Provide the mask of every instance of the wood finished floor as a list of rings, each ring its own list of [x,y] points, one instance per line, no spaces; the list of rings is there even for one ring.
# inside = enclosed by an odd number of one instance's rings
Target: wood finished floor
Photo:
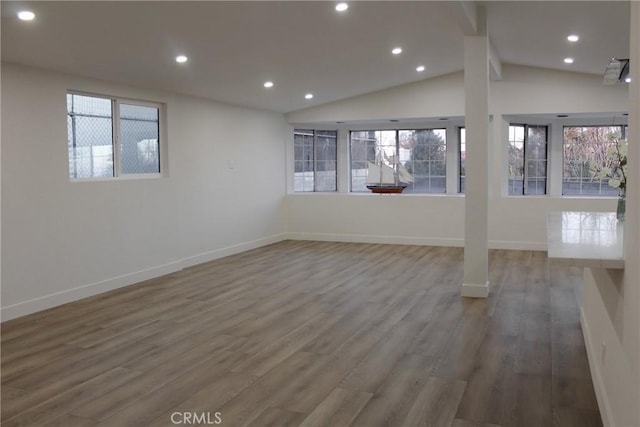
[[[221,413],[222,426],[379,426],[601,426],[592,384],[581,330],[575,288],[581,277],[579,270],[549,265],[545,252],[491,251],[490,260],[491,297],[485,300],[460,298],[463,249],[453,248],[287,241],[187,269],[167,276],[17,319],[2,324],[2,426],[170,426],[172,412]]]

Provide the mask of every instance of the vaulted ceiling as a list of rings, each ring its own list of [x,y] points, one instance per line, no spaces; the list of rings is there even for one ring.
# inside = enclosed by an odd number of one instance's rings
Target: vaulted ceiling
[[[287,112],[462,70],[465,12],[476,5],[472,2],[395,1],[381,2],[371,1],[349,2],[348,10],[339,14],[333,1],[269,2],[191,2],[187,1],[161,2],[150,1],[122,2],[77,1],[3,2],[2,7],[2,60],[148,88],[161,89],[272,111]],[[585,1],[547,2],[499,1],[486,3],[490,40],[500,62],[602,75],[610,57],[629,57],[629,1]],[[32,10],[37,18],[28,22],[18,20],[15,13],[25,9]],[[188,56],[187,63],[179,64],[174,59],[179,53]],[[577,34],[581,39],[575,43],[567,41],[568,34]],[[398,56],[390,53],[397,45],[404,49]],[[263,87],[264,81],[274,81],[274,86],[268,90]],[[573,64],[563,63],[565,56],[574,58]],[[418,64],[426,67],[422,73],[415,70]],[[313,93],[313,99],[304,99],[306,93]]]

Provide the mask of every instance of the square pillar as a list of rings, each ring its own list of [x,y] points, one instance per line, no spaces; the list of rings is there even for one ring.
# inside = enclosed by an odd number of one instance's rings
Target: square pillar
[[[465,217],[464,276],[461,295],[465,297],[487,298],[489,294],[488,261],[488,234],[489,168],[489,41],[486,31],[486,17],[484,10],[480,10],[478,15],[480,35],[464,36],[464,74],[465,98],[466,158]]]

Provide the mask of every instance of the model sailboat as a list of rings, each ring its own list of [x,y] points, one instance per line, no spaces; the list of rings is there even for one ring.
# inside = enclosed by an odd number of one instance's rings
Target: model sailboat
[[[383,194],[402,193],[409,183],[414,182],[414,178],[400,162],[396,155],[388,156],[383,153],[379,153],[376,157],[376,162],[368,162],[368,172],[366,181],[367,187],[373,193]]]

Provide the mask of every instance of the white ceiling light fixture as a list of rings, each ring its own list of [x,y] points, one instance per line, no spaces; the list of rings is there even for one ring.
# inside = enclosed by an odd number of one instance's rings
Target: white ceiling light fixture
[[[184,55],[178,55],[175,59],[176,62],[181,63],[186,63],[188,61],[188,57]]]
[[[566,57],[568,58],[564,58],[564,63],[569,64],[570,64],[574,63],[574,59],[570,57]]]
[[[308,100],[313,98],[315,96],[311,93],[307,93],[306,95],[305,93],[305,99],[309,99]]]
[[[21,20],[26,21],[30,21],[35,19],[35,13],[31,12],[33,11],[24,10],[17,13],[18,18]]]
[[[577,35],[574,34],[567,36],[567,40],[571,42],[575,42],[579,41],[580,37]]]
[[[425,70],[425,66],[421,65],[420,64],[417,68],[416,66],[416,71],[419,72],[423,72]]]
[[[340,2],[335,6],[335,10],[339,12],[343,12],[347,10],[349,7],[347,3],[345,2]]]
[[[400,47],[397,47],[393,48],[391,52],[392,52],[393,55],[400,55],[398,54],[402,53],[402,48]]]
[[[274,85],[275,84],[271,81],[267,81],[262,85],[266,88],[272,88]]]
[[[625,80],[626,83],[631,83],[631,77],[627,77]]]

